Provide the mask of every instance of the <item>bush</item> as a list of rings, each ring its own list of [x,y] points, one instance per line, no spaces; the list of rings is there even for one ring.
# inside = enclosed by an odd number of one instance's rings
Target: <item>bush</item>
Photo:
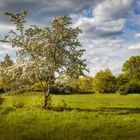
[[[130,82],[119,86],[118,89],[118,91],[116,91],[122,95],[125,95],[129,93],[140,93],[140,83],[138,82]]]
[[[4,88],[0,88],[0,93],[4,93],[5,92]]]
[[[40,92],[41,90],[41,89],[39,85],[41,84],[37,83],[34,83],[34,84],[29,86],[25,88],[27,91],[35,91]]]
[[[64,84],[57,84],[51,88],[51,93],[58,94],[69,94],[74,93],[75,89],[72,87],[68,85]]]
[[[129,90],[129,86],[130,85],[127,84],[119,86],[117,93],[121,94],[122,95],[127,95]]]
[[[127,92],[132,93],[140,93],[140,82],[131,82],[129,85],[129,91]]]

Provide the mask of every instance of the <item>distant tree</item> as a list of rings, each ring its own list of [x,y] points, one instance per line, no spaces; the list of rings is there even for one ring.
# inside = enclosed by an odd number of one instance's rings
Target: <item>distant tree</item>
[[[78,82],[78,86],[80,91],[85,92],[92,92],[93,88],[93,78],[89,76],[85,76],[83,77],[79,77]]]
[[[7,12],[4,14],[9,16],[11,21],[16,25],[16,31],[11,30],[10,32],[13,36],[7,36],[1,41],[8,43],[13,47],[17,47],[17,58],[16,62],[13,67],[6,70],[11,76],[13,78],[25,79],[27,78],[32,81],[35,77],[39,83],[41,88],[44,93],[44,102],[43,107],[48,107],[48,102],[50,98],[50,89],[52,85],[53,87],[54,82],[59,76],[64,75],[68,75],[75,78],[79,77],[80,75],[84,75],[84,70],[88,70],[86,68],[85,60],[80,59],[85,50],[78,48],[81,46],[78,40],[78,36],[82,31],[78,28],[73,28],[69,26],[72,24],[70,17],[64,16],[57,17],[52,21],[51,25],[47,27],[39,28],[38,26],[32,25],[26,30],[24,25],[25,21],[25,18],[27,14],[27,11],[23,11],[14,14]]]
[[[113,76],[112,72],[108,69],[104,70],[102,70],[98,72],[94,78],[93,83],[93,90],[98,93],[111,93],[115,92],[116,88],[116,80],[115,76]]]
[[[132,56],[127,60],[125,61],[122,67],[122,69],[123,73],[117,78],[117,84],[118,92],[122,93],[120,94],[135,93],[139,93],[140,91],[140,56]]]
[[[7,69],[9,67],[13,66],[14,64],[13,60],[11,58],[8,54],[6,54],[3,61],[0,62],[0,87],[4,89],[5,91],[9,88],[8,87],[12,81],[11,80],[9,76],[5,73],[5,69]]]
[[[129,79],[135,79],[136,81],[136,79],[140,80],[140,56],[132,56],[123,64],[122,69],[123,73],[126,74]]]
[[[8,67],[13,65],[14,63],[10,56],[7,54],[6,54],[3,61],[1,63],[0,61],[0,66],[3,67]]]
[[[117,80],[117,87],[121,86],[119,85],[124,85],[129,82],[128,78],[126,74],[121,74],[116,78]]]
[[[129,83],[128,78],[126,74],[120,74],[116,79],[117,83],[116,81],[116,89],[117,93],[118,93],[122,95],[126,95],[128,92],[128,90],[129,86],[128,81]]]

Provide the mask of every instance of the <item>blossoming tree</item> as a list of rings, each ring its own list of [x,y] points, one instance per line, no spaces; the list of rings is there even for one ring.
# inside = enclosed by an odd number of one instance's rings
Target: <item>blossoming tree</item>
[[[27,14],[27,11],[22,11],[18,13],[11,13],[7,12],[4,14],[10,17],[10,21],[14,23],[16,27],[15,30],[10,30],[9,34],[1,41],[7,43],[9,43],[12,47],[16,47],[17,52],[17,56],[15,64],[11,66],[6,69],[6,73],[12,77],[10,78],[27,79],[32,80],[36,79],[39,83],[45,98],[43,105],[44,108],[48,106],[48,102],[50,97],[50,89],[53,85],[55,80],[60,76],[64,75],[68,75],[75,78],[79,77],[80,75],[84,75],[84,71],[87,70],[85,62],[86,61],[81,58],[85,50],[80,48],[80,43],[78,40],[78,35],[82,32],[78,27],[73,29],[70,25],[72,24],[70,17],[64,16],[57,17],[52,21],[51,25],[46,27],[40,28],[36,25],[32,25],[25,29],[25,18]]]

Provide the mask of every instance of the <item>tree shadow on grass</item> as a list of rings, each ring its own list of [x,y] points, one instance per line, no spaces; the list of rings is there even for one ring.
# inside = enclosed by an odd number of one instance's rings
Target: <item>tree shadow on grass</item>
[[[120,107],[104,107],[100,108],[100,109],[105,112],[110,112],[118,114],[116,115],[121,115],[134,114],[140,113],[140,108],[134,108]]]
[[[4,98],[0,97],[0,105],[4,102]]]
[[[1,105],[3,104],[4,100],[4,98],[0,97],[0,115],[5,115],[10,113],[14,111],[15,109],[11,107],[2,107]]]
[[[6,115],[14,111],[15,111],[15,109],[11,107],[5,107],[7,108],[2,108],[2,110],[0,112],[1,115]]]
[[[65,107],[67,108],[61,107],[53,107],[49,110],[58,111],[56,112],[61,112],[66,110],[67,111],[71,111],[73,110],[81,112],[98,112],[100,114],[106,113],[110,113],[116,115],[120,115],[135,114],[140,113],[140,108],[127,108],[121,107],[123,108],[119,107],[103,107],[95,109],[83,108],[77,108]]]

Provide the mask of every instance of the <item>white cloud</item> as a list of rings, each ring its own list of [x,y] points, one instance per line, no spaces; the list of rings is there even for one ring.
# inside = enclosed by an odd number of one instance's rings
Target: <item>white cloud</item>
[[[8,54],[14,59],[15,59],[16,51],[16,49],[11,47],[10,45],[2,43],[0,43],[0,60],[2,60],[5,55]]]
[[[110,69],[113,73],[114,74],[118,75],[119,74],[122,72],[120,67],[122,66],[117,64],[112,66],[111,65]]]
[[[110,32],[114,33],[112,32],[118,32],[122,31],[123,28],[125,23],[125,19],[120,19],[116,20],[113,20],[101,23],[98,25],[97,23],[96,26],[98,31],[99,29],[100,31],[110,33],[108,32],[112,33]],[[95,19],[95,24],[96,22],[96,21]]]
[[[0,23],[0,33],[1,31],[0,35],[0,39],[3,38],[4,35],[9,32],[9,30],[15,29],[14,28],[14,26],[13,25],[9,25]]]
[[[136,39],[140,39],[140,33],[137,33],[134,35]]]
[[[94,26],[94,18],[83,17],[81,16],[76,23],[75,26],[79,26],[85,28],[87,28],[87,26]]]
[[[58,3],[58,0],[52,0],[51,2],[48,0],[25,0],[21,1],[15,0],[1,0],[0,11],[18,11],[21,9],[26,9],[29,11],[29,15],[27,17],[28,24],[38,24],[43,26],[50,22],[53,17],[61,15],[69,15],[73,18],[74,26],[78,26],[82,29],[83,33],[80,37],[80,41],[86,50],[84,56],[87,60],[88,67],[90,68],[91,74],[95,74],[99,70],[109,67],[115,73],[120,73],[121,65],[125,60],[128,56],[134,55],[137,51],[129,51],[127,43],[130,40],[121,39],[121,35],[127,35],[128,31],[126,31],[124,27],[127,25],[128,19],[130,22],[130,16],[134,16],[135,13],[132,14],[132,8],[134,8],[133,4],[136,0],[83,0],[81,3],[81,0],[60,0]],[[5,33],[14,26],[7,25],[8,21],[1,16],[0,19],[0,28],[1,34]],[[10,46],[4,46],[0,44],[1,48],[0,49],[0,57],[2,57],[6,52],[12,55],[14,54],[13,50],[8,47]],[[130,50],[138,49],[140,45],[133,45],[129,47]],[[137,18],[131,18],[131,22],[136,23]],[[140,32],[135,35],[136,38],[140,38]],[[140,23],[140,19],[138,23],[138,20],[136,24]]]
[[[80,26],[84,33],[83,36],[89,38],[100,38],[116,36],[122,34],[123,34],[123,30],[126,22],[126,17],[131,13],[131,9],[133,5],[134,1],[132,0],[105,0],[105,1],[98,3],[93,9],[92,17],[75,16],[73,15],[71,16],[75,19],[76,23],[75,25]]]
[[[0,29],[1,31],[5,30],[9,30],[13,28],[14,26],[7,25],[3,24],[0,24]]]
[[[82,37],[85,38],[95,39],[95,38],[97,39],[115,36],[119,34],[122,34],[122,32],[124,25],[125,21],[124,19],[120,19],[116,21],[115,20],[113,21],[112,19],[112,21],[101,24],[99,26],[95,25],[95,18],[93,17],[87,17],[72,15],[73,20],[75,24],[74,23],[74,27],[78,27],[77,26],[81,28],[83,32]]]
[[[103,23],[104,22],[105,22],[116,19],[124,18],[124,16],[125,16],[130,12],[131,8],[132,5],[134,1],[132,0],[107,0],[103,2],[98,4],[95,8],[94,7],[93,13],[95,17],[95,24],[98,25]]]
[[[130,50],[140,50],[140,44],[134,44],[136,45],[132,45],[127,48]]]
[[[93,13],[95,20],[95,26],[97,26],[97,29],[100,31],[108,33],[115,33],[116,31],[116,35],[119,31],[121,34],[124,27],[126,20],[126,16],[131,12],[131,8],[133,4],[134,1],[132,0],[107,0],[100,3],[94,8]]]

